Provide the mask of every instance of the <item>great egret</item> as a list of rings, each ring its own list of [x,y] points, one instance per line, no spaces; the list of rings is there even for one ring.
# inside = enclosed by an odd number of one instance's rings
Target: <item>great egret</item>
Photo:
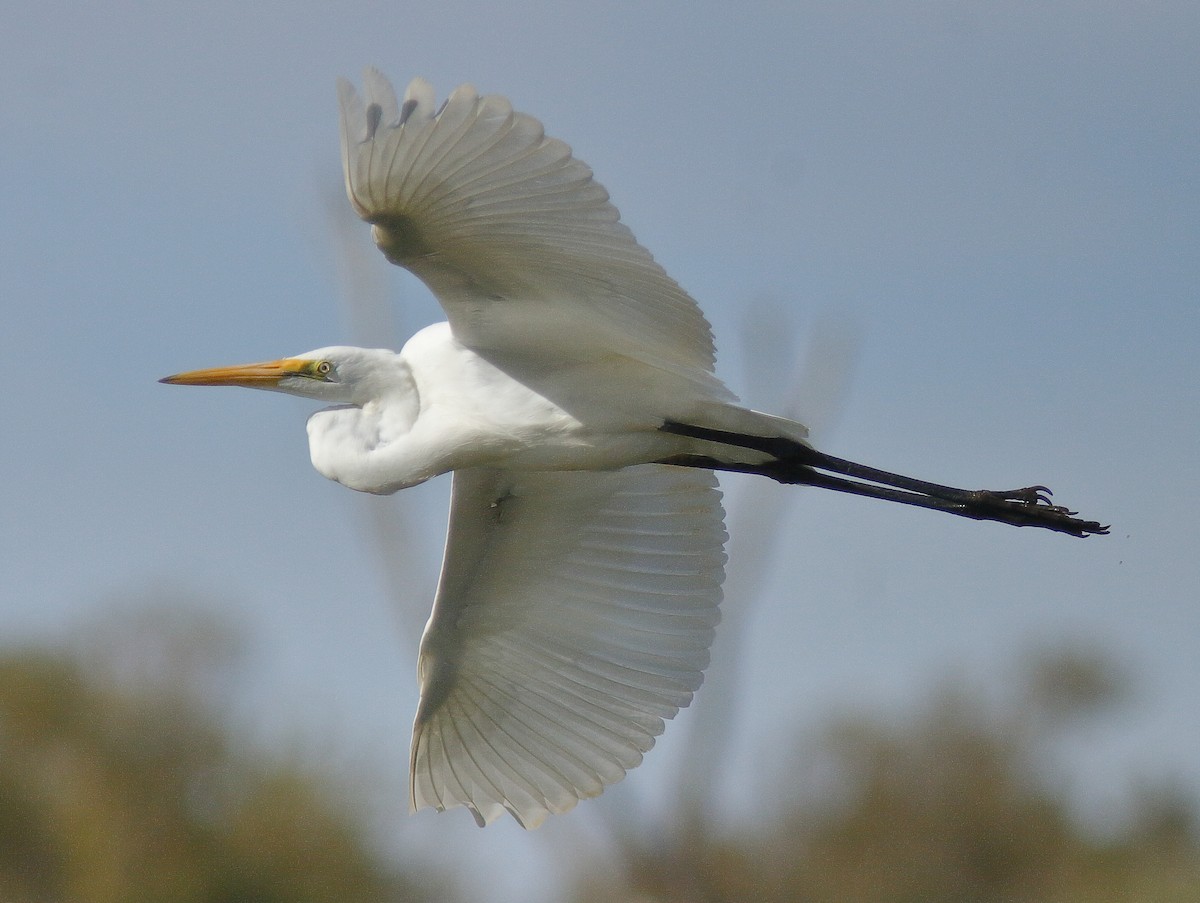
[[[742,408],[714,374],[714,347],[709,325],[695,303],[638,244],[585,163],[504,98],[461,86],[438,108],[429,82],[412,80],[401,104],[383,75],[367,70],[364,102],[348,82],[339,82],[343,162],[349,199],[389,260],[412,271],[433,290],[449,320],[418,332],[399,352],[333,346],[266,363],[186,372],[162,380],[172,384],[249,386],[333,403],[307,420],[312,463],[320,473],[358,491],[387,494],[453,470],[450,526],[440,583],[419,651],[420,698],[411,747],[411,808],[467,806],[481,826],[508,812],[529,828],[624,777],[700,685],[719,613],[726,536],[714,470],[740,471],[989,520],[1085,535],[1107,529],[1052,503],[1041,486],[1005,492],[967,491],[895,475],[824,455],[807,444],[802,424]]]

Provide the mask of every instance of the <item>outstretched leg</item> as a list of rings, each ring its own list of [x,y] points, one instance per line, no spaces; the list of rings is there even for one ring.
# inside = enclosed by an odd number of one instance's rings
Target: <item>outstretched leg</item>
[[[662,463],[765,475],[782,483],[808,485],[937,510],[969,518],[1002,522],[1020,526],[1035,526],[1079,536],[1108,533],[1108,527],[1076,518],[1074,512],[1052,503],[1050,490],[1041,485],[1006,491],[965,490],[899,475],[824,454],[800,442],[784,437],[761,437],[668,421],[661,427],[663,431],[696,439],[760,451],[772,457],[763,464],[728,463],[703,454],[685,454],[666,459]]]

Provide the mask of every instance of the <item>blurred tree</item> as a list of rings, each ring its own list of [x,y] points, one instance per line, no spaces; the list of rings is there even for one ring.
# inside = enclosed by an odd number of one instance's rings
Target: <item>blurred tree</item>
[[[1074,818],[1065,796],[1046,786],[1044,760],[1060,727],[1085,716],[1098,717],[1127,693],[1121,673],[1096,654],[1073,651],[1034,657],[1014,702],[998,707],[959,686],[938,694],[924,712],[901,722],[888,724],[861,719],[839,721],[827,731],[817,753],[828,760],[820,791],[788,800],[747,836],[731,836],[711,824],[693,825],[683,842],[630,843],[642,833],[623,835],[624,880],[582,877],[574,899],[581,901],[714,901],[904,903],[1178,903],[1200,900],[1200,849],[1194,801],[1165,787],[1144,795],[1130,824],[1117,836],[1101,840]]]
[[[202,619],[171,620],[158,616],[118,618],[121,629],[98,629],[84,656],[61,650],[15,650],[0,656],[0,899],[8,903],[83,901],[94,903],[275,903],[427,900],[446,897],[433,876],[404,874],[374,853],[350,811],[348,790],[314,769],[273,761],[237,747],[212,704],[211,691],[232,656],[229,632]]]

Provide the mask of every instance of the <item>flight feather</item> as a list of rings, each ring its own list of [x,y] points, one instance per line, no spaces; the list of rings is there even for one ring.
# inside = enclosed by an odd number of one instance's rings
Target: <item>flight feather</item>
[[[597,794],[638,764],[670,717],[689,703],[702,678],[719,613],[725,537],[719,491],[710,472],[646,465],[613,472],[508,473],[487,468],[455,472],[450,531],[434,610],[422,640],[419,664],[421,695],[411,746],[412,808],[467,806],[482,825],[508,812],[528,828]]]
[[[604,189],[564,142],[546,136],[539,120],[514,110],[508,100],[498,95],[480,96],[469,84],[459,87],[436,109],[432,87],[422,79],[413,80],[400,103],[383,75],[368,69],[362,98],[346,80],[339,81],[343,158],[347,191],[356,212],[373,226],[375,239],[388,258],[419,276],[439,298],[458,340],[475,349],[554,354],[584,358],[620,353],[675,370],[713,369],[714,353],[710,326],[691,297],[658,265],[623,223]]]

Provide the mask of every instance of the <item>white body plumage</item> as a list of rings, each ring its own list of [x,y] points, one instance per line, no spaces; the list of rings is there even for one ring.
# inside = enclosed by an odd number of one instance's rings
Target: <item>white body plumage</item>
[[[447,472],[483,465],[517,471],[567,470],[612,470],[689,453],[715,452],[710,445],[659,431],[664,420],[703,424],[727,430],[744,429],[749,422],[761,430],[777,426],[779,420],[737,407],[724,387],[707,373],[695,381],[616,354],[595,359],[552,362],[522,354],[480,353],[459,343],[447,322],[428,326],[409,339],[401,352],[335,347],[309,351],[300,358],[332,362],[331,381],[353,383],[355,395],[346,395],[347,404],[318,411],[309,418],[308,431],[312,464],[321,474],[355,490],[386,495]],[[311,386],[313,397],[336,397],[329,382]],[[748,461],[762,458],[752,452],[737,450]],[[799,424],[787,424],[801,436]]]

